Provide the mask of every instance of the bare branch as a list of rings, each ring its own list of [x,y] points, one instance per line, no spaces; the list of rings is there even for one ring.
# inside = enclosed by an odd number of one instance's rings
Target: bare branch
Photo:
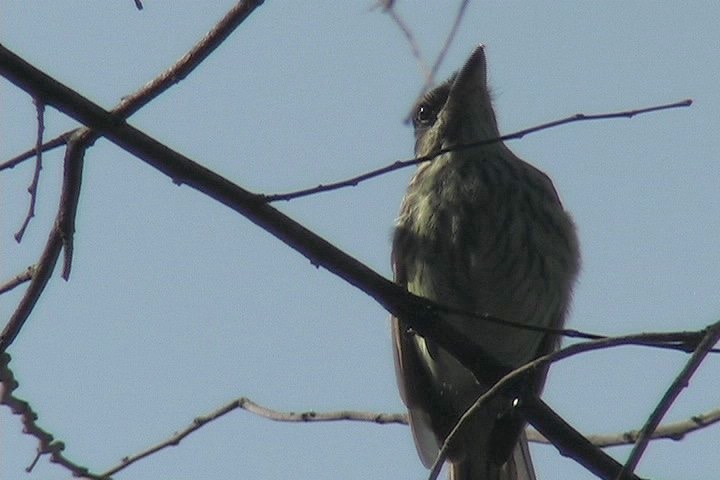
[[[617,118],[631,118],[638,115],[663,110],[687,107],[692,104],[692,100],[688,99],[682,101],[651,107],[607,113],[593,114],[586,114],[580,113],[561,119],[542,124],[495,138],[452,147],[440,150],[433,154],[402,161],[398,161],[386,166],[357,176],[349,179],[325,185],[320,185],[311,188],[285,193],[264,195],[265,199],[270,202],[281,201],[287,201],[311,195],[357,185],[362,182],[385,174],[393,171],[431,161],[437,157],[449,152],[463,150],[504,141],[518,139],[530,134],[562,125],[576,122]]]
[[[19,274],[15,278],[11,279],[0,285],[0,294],[3,294],[32,279],[35,273],[35,266],[29,266],[25,271]]]
[[[85,150],[97,137],[96,133],[91,133],[86,129],[76,129],[62,135],[63,143],[77,140],[66,150],[64,177],[61,202],[56,221],[37,266],[35,275],[23,298],[0,336],[0,352],[5,351],[18,334],[43,291],[54,269],[62,247],[66,246],[66,254],[63,272],[65,277],[69,276],[72,254],[72,235],[82,173],[82,156]],[[188,75],[206,58],[261,4],[263,0],[246,0],[238,2],[208,34],[173,66],[137,92],[125,98],[113,112],[120,117],[114,117],[113,123],[122,123],[124,119]],[[38,96],[43,97],[45,93],[44,86],[37,90]],[[2,69],[12,69],[9,64],[2,62]],[[36,146],[37,151],[45,150]],[[10,76],[19,73],[14,71]]]
[[[260,417],[280,422],[301,423],[348,421],[387,425],[391,424],[408,425],[408,414],[345,410],[330,412],[319,412],[312,410],[299,412],[275,410],[258,404],[247,397],[241,397],[200,418],[204,419],[211,418],[211,420],[205,421],[203,425],[220,417],[219,413],[234,408],[243,409]],[[720,422],[720,407],[704,413],[692,416],[686,420],[660,425],[651,436],[652,440],[668,439],[680,441],[688,434],[693,433]],[[594,445],[603,448],[634,444],[639,436],[639,431],[633,430],[620,433],[595,434],[587,436],[588,440]],[[528,428],[526,433],[530,442],[548,445],[552,444],[536,430]],[[176,444],[186,436],[179,432],[165,443]]]
[[[51,276],[59,256],[62,244],[58,228],[53,228],[50,233],[44,249],[35,267],[31,281],[23,297],[0,335],[0,352],[5,352],[8,346],[13,342],[38,300]]]
[[[186,437],[209,423],[237,409],[242,409],[267,419],[282,422],[296,422],[300,423],[319,422],[342,421],[351,419],[380,424],[408,424],[405,415],[399,414],[376,414],[354,411],[346,411],[319,413],[310,411],[301,413],[277,411],[260,405],[245,397],[241,397],[204,416],[195,418],[191,425],[164,441],[137,454],[123,458],[122,463],[104,472],[101,476],[110,476],[124,469],[130,465],[159,451],[169,447],[176,446]]]
[[[136,92],[123,98],[121,102],[112,112],[126,119],[173,85],[178,83],[185,78],[221,44],[262,2],[262,0],[239,1],[191,50],[190,50],[170,67]],[[80,129],[74,129],[60,135],[42,146],[42,152],[64,145]],[[36,147],[0,164],[0,171],[11,168],[36,155]]]
[[[720,422],[720,408],[702,414],[693,416],[686,420],[659,426],[650,436],[651,440],[668,439],[679,441],[683,439],[687,434],[695,432]],[[635,444],[640,434],[639,430],[633,430],[620,433],[591,435],[587,437],[590,442],[601,448]],[[529,441],[544,444],[551,444],[548,440],[536,431],[528,429],[527,434]]]
[[[24,432],[38,439],[37,456],[26,470],[30,472],[36,464],[38,459],[42,455],[49,454],[53,462],[62,465],[76,476],[97,479],[101,477],[89,472],[87,468],[77,464],[67,458],[62,453],[65,447],[63,442],[54,439],[53,435],[41,428],[37,423],[38,416],[33,410],[29,403],[11,394],[18,385],[11,370],[8,365],[11,359],[7,353],[0,353],[0,403],[9,407],[12,413],[21,417]]]
[[[669,387],[641,430],[636,443],[620,473],[618,478],[625,478],[624,475],[632,473],[635,469],[646,448],[653,433],[657,428],[662,419],[682,390],[688,386],[690,379],[712,348],[720,339],[720,321],[706,328],[704,338],[679,374]]]
[[[302,412],[280,411],[263,406],[246,397],[240,397],[206,415],[197,418],[188,426],[167,439],[136,454],[123,458],[120,464],[107,470],[101,476],[111,476],[140,460],[167,448],[177,446],[188,436],[208,424],[237,409],[242,409],[260,417],[279,422],[306,423],[345,421],[353,421],[386,425],[408,425],[407,415],[398,413],[393,414],[348,410],[329,412],[306,411]],[[679,440],[685,435],[711,425],[720,421],[720,408],[694,417],[685,421],[665,425],[658,428],[652,436],[653,440],[668,438]],[[626,432],[618,434],[592,435],[587,438],[597,447],[607,447],[634,443],[639,432]],[[535,430],[527,430],[529,441],[536,443],[549,444],[551,443]]]
[[[1,164],[0,165],[0,171],[13,168],[28,159],[36,157],[38,151],[40,151],[44,153],[58,147],[65,145],[69,135],[75,132],[75,129],[62,134],[42,144],[39,149],[35,146],[27,151],[20,154]]]
[[[42,139],[45,130],[44,123],[44,114],[45,106],[40,99],[36,97],[34,101],[36,108],[37,120],[36,149],[36,163],[32,181],[28,189],[30,196],[30,201],[27,214],[20,229],[14,236],[16,241],[20,243],[24,235],[26,229],[35,214],[35,209],[37,197],[37,191],[39,183],[40,173],[42,169],[42,151],[41,147],[43,143]]]
[[[220,408],[216,412],[224,410],[232,406],[243,409],[260,417],[280,422],[307,423],[320,422],[351,421],[384,425],[394,424],[407,425],[408,419],[407,414],[344,410],[332,412],[317,412],[313,410],[300,412],[289,412],[276,410],[260,405],[246,397],[242,397]],[[660,425],[651,436],[652,440],[668,439],[680,441],[688,434],[701,430],[720,422],[720,407],[682,421]],[[634,444],[639,436],[640,431],[634,430],[620,433],[597,434],[586,436],[593,445],[603,448]],[[526,429],[529,442],[550,445],[551,443],[536,430]],[[217,413],[213,412],[207,416],[215,418]],[[177,438],[178,433],[172,438]]]
[[[245,397],[243,397],[236,402],[239,402],[238,407],[256,415],[275,421],[282,422],[307,423],[308,422],[327,422],[351,420],[374,423],[382,425],[391,424],[407,424],[407,417],[403,414],[390,414],[365,412],[346,410],[331,412],[317,412],[313,411],[297,412],[284,412],[268,408],[260,405]]]
[[[118,115],[127,118],[172,86],[183,80],[225,41],[249,16],[254,10],[262,4],[264,0],[242,0],[237,2],[209,32],[182,57],[164,72],[136,92],[123,98],[120,104],[113,112]]]

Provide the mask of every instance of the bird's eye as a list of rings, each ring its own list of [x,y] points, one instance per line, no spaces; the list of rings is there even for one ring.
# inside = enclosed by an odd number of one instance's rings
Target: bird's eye
[[[425,103],[421,103],[416,109],[414,117],[414,125],[416,128],[421,127],[427,127],[433,124],[436,118],[437,114],[435,110],[429,105]]]

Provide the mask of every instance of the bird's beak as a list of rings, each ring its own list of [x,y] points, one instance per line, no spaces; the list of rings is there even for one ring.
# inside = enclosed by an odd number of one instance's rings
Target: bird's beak
[[[465,64],[457,74],[450,91],[448,103],[452,103],[453,101],[464,100],[473,96],[478,92],[487,92],[487,73],[486,59],[483,45],[479,45],[473,52]]]
[[[473,52],[465,64],[458,72],[451,86],[447,101],[440,114],[446,126],[444,138],[445,147],[450,147],[454,144],[464,144],[498,136],[496,123],[491,104],[487,83],[487,72],[486,59],[483,45],[479,45]]]

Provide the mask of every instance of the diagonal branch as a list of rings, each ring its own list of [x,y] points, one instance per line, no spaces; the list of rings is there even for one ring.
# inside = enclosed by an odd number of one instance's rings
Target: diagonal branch
[[[44,143],[38,147],[37,145],[30,149],[0,164],[0,171],[13,168],[26,160],[36,157],[39,152],[44,153],[66,144],[70,135],[76,132],[76,129],[64,133]]]
[[[618,476],[619,479],[624,479],[626,474],[631,474],[635,469],[650,440],[651,436],[656,429],[667,412],[683,389],[689,385],[690,379],[712,348],[720,339],[720,321],[706,328],[704,337],[685,366],[672,383],[650,416],[641,430],[634,448]]]
[[[263,4],[265,0],[239,0],[206,35],[181,58],[164,72],[135,93],[123,98],[120,104],[113,112],[125,118],[130,116],[172,86],[183,80],[226,40],[253,12],[256,8]]]

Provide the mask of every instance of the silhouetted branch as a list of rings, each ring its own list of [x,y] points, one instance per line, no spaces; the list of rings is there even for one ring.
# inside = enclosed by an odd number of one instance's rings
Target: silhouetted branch
[[[706,328],[704,337],[682,370],[667,390],[641,430],[636,443],[620,473],[620,478],[634,471],[648,444],[651,436],[658,426],[666,413],[682,390],[688,386],[690,379],[712,348],[720,339],[720,321]]]
[[[442,149],[430,155],[395,162],[386,166],[357,176],[352,178],[328,184],[281,194],[268,194],[263,197],[269,202],[281,201],[287,201],[311,195],[357,185],[362,182],[385,174],[393,171],[430,161],[443,154],[455,151],[459,151],[508,140],[519,139],[529,134],[566,124],[583,121],[602,120],[616,118],[631,118],[638,115],[663,110],[687,107],[692,104],[692,100],[688,99],[682,101],[656,106],[638,109],[607,113],[593,114],[586,114],[580,113],[561,119],[542,124],[495,138]]]

